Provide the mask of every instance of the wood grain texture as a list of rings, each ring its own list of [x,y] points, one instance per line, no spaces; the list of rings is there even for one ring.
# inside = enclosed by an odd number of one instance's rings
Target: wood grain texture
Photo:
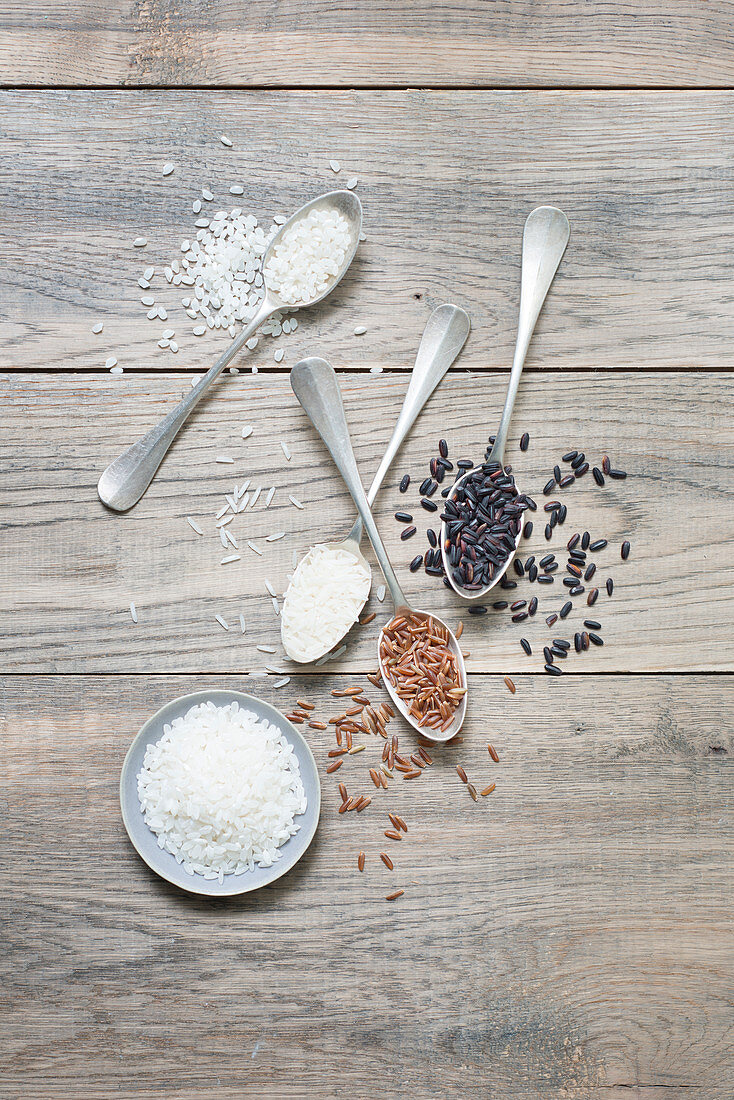
[[[249,689],[248,677],[99,677],[4,677],[1,690],[4,848],[2,902],[2,1090],[8,1100],[76,1096],[81,1079],[90,1100],[124,1097],[343,1096],[345,1092],[403,1098],[476,1095],[514,1100],[628,1096],[708,1099],[727,1096],[732,1077],[731,932],[732,759],[734,731],[718,717],[732,713],[732,680],[714,676],[653,678],[641,693],[638,678],[599,677],[590,707],[588,681],[567,679],[548,719],[548,682],[520,676],[518,696],[503,695],[497,677],[471,678],[478,691],[462,745],[442,749],[420,781],[396,783],[361,815],[338,816],[337,779],[365,791],[382,741],[373,740],[334,776],[325,776],[327,735],[307,729],[323,780],[323,814],[315,840],[300,865],[270,888],[233,901],[207,901],[182,894],[148,872],[127,841],[119,814],[118,775],[127,746],[144,719],[169,698],[211,685]],[[354,681],[332,676],[298,685],[326,716],[336,712],[327,691]],[[497,781],[496,793],[475,806],[453,770],[459,761],[478,782]],[[400,844],[384,839],[388,807],[405,816],[410,832]],[[255,680],[256,692],[282,707],[286,696]],[[377,854],[389,845],[396,870],[383,869]],[[407,893],[391,907],[383,896],[399,886]],[[501,761],[493,766],[485,747],[490,736]],[[355,868],[358,850],[368,853],[365,874]],[[396,722],[403,745],[411,736]]]
[[[20,374],[1,377],[4,430],[0,437],[0,492],[7,503],[0,532],[0,621],[5,671],[60,672],[232,671],[283,664],[278,625],[264,581],[284,592],[294,553],[347,533],[354,510],[322,444],[297,403],[285,375],[227,377],[188,423],[142,502],[124,517],[106,511],[96,499],[96,480],[107,463],[165,414],[189,384],[186,375],[65,376]],[[601,596],[593,611],[608,644],[568,663],[573,672],[731,670],[733,625],[731,468],[730,376],[722,374],[639,374],[526,374],[521,384],[508,453],[518,479],[541,503],[524,555],[558,551],[563,573],[565,544],[575,529],[608,538],[610,545],[597,556]],[[420,418],[377,501],[376,516],[409,599],[467,627],[463,638],[471,671],[540,671],[548,629],[543,619],[567,599],[559,578],[546,589],[523,580],[513,596],[541,599],[537,617],[522,626],[511,625],[507,611],[472,618],[439,581],[407,572],[411,557],[427,548],[423,532],[431,521],[415,492],[442,435],[448,439],[452,456],[480,457],[502,409],[505,375],[455,373],[446,378]],[[358,462],[367,483],[383,453],[405,393],[406,374],[400,371],[379,376],[342,373],[343,392]],[[598,464],[604,450],[631,475],[598,490],[590,476],[561,493],[570,513],[550,544],[544,538],[541,488],[564,450],[576,446]],[[223,550],[213,523],[226,494],[249,477],[254,487],[279,487],[270,510],[260,502],[231,523],[243,561],[222,566]],[[374,667],[377,631],[389,609],[376,601],[377,566],[370,607],[379,618],[351,634],[344,667],[364,670]],[[409,507],[421,535],[403,543],[393,511]],[[569,638],[589,611],[585,598],[563,625]],[[399,495],[396,483],[407,470],[414,479],[409,494]],[[523,429],[531,433],[531,449],[523,455],[516,444]],[[634,545],[629,562],[621,563],[619,547],[625,537]],[[519,647],[521,633],[536,647],[530,661]],[[207,532],[202,538],[190,529],[185,516],[193,516]],[[617,584],[611,601],[603,590],[609,574]],[[214,621],[218,613],[234,624],[228,634]],[[245,637],[234,625],[242,612],[249,626]],[[293,460],[286,462],[278,442],[289,442]],[[277,646],[275,656],[256,651],[259,643]],[[268,545],[264,536],[282,531],[287,537]],[[134,627],[128,609],[136,602],[140,622]],[[255,429],[247,442],[240,438],[244,423]],[[219,465],[217,455],[236,458],[234,465]],[[306,506],[300,511],[287,500],[291,493]],[[246,546],[251,539],[264,552],[261,558]]]
[[[520,242],[525,216],[536,204],[552,201],[565,209],[571,221],[571,241],[530,350],[528,366],[563,369],[729,369],[734,325],[731,289],[730,218],[734,151],[732,93],[414,92],[192,93],[2,93],[0,147],[7,199],[0,210],[5,275],[0,288],[0,369],[98,369],[112,353],[125,367],[206,369],[220,346],[212,339],[195,340],[177,294],[160,276],[155,280],[181,347],[177,357],[156,347],[164,324],[146,320],[136,280],[146,266],[167,264],[194,231],[191,204],[205,184],[217,192],[213,207],[239,205],[263,218],[293,209],[305,199],[358,175],[367,235],[351,273],[331,300],[300,316],[300,328],[284,345],[288,357],[315,348],[349,369],[410,366],[430,307],[450,299],[468,308],[474,333],[460,360],[465,368],[508,368],[517,324]],[[242,365],[273,366],[271,341],[263,341]],[[142,233],[151,243],[141,252],[131,244]],[[327,166],[334,156],[344,165],[338,177]],[[218,139],[225,129],[235,144],[226,150]],[[173,176],[160,175],[166,160],[177,165]],[[241,199],[227,192],[234,182],[245,188]],[[106,323],[102,337],[90,332],[98,319]],[[367,336],[352,336],[357,324],[368,325]]]
[[[334,0],[259,0],[246,4],[233,0],[215,4],[207,0],[127,0],[113,7],[96,0],[50,2],[34,0],[22,7],[5,1],[0,12],[0,81],[27,85],[227,85],[231,86],[326,85],[445,85],[582,86],[721,85],[734,81],[734,55],[730,32],[734,11],[731,0],[652,0],[642,5],[623,0],[606,3],[577,0],[549,0],[541,6],[528,0],[486,3],[481,0],[427,1],[418,6],[407,0],[378,0],[346,5]]]

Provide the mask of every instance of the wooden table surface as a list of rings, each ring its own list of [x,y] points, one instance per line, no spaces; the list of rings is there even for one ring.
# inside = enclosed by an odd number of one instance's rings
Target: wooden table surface
[[[511,1100],[725,1100],[734,1096],[732,893],[733,626],[732,240],[734,47],[731,0],[433,2],[131,2],[0,4],[0,243],[0,542],[2,891],[0,1096],[10,1098],[465,1097]],[[321,825],[305,859],[273,886],[232,902],[195,899],[158,880],[138,859],[121,825],[117,789],[124,752],[143,720],[172,697],[212,685],[252,691],[283,709],[306,696],[324,719],[337,712],[332,689],[367,684],[384,607],[371,595],[376,620],[351,632],[345,654],[320,669],[295,669],[284,660],[266,579],[283,592],[294,553],[347,529],[352,513],[347,495],[290,391],[287,371],[304,354],[321,353],[339,369],[359,465],[367,482],[391,433],[423,327],[433,307],[450,299],[468,308],[474,328],[463,354],[417,423],[375,506],[406,593],[464,627],[472,701],[462,743],[443,748],[417,783],[393,782],[362,815],[338,815],[337,779],[366,792],[380,742],[326,776],[328,733],[307,729],[324,785]],[[538,495],[563,451],[579,447],[598,465],[604,452],[630,476],[597,488],[589,475],[565,493],[569,519],[546,543],[540,509],[527,553],[560,552],[575,529],[610,540],[597,559],[604,647],[568,659],[560,679],[543,674],[541,653],[566,590],[518,582],[517,598],[540,597],[538,616],[519,626],[503,611],[468,617],[444,588],[406,567],[425,541],[401,542],[392,511],[409,504],[442,435],[454,456],[479,457],[500,415],[516,327],[522,222],[540,202],[564,207],[572,238],[530,350],[507,451],[522,486]],[[218,209],[238,204],[264,220],[356,175],[367,238],[343,286],[276,345],[263,337],[194,414],[140,505],[124,517],[104,511],[94,489],[103,466],[166,412],[224,346],[221,337],[193,338],[175,288],[154,280],[170,320],[147,321],[137,280],[147,264],[161,269],[193,229],[192,201],[210,186]],[[233,483],[249,479],[277,494],[234,520],[243,561],[225,567],[212,519]],[[388,809],[405,816],[410,832],[400,844],[384,839]],[[497,790],[474,805],[454,768]],[[177,330],[178,356],[156,346],[165,324]],[[588,612],[584,601],[561,626],[568,637]],[[278,690],[272,668],[286,668],[292,681]],[[414,478],[408,497],[396,491],[404,471]],[[125,373],[111,376],[104,361],[114,354]],[[389,842],[394,872],[377,859]]]

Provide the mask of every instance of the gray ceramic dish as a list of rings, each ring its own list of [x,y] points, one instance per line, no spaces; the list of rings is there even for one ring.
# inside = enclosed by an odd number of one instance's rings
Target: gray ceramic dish
[[[316,763],[306,740],[280,712],[270,705],[250,695],[234,691],[216,689],[193,693],[171,701],[147,720],[131,744],[124,761],[120,783],[120,797],[123,820],[131,842],[141,857],[157,875],[188,892],[210,896],[231,896],[255,890],[278,879],[295,865],[310,845],[318,824],[321,798],[320,785]],[[209,700],[220,707],[236,700],[243,707],[275,725],[292,746],[298,761],[307,801],[306,812],[295,819],[301,829],[282,845],[280,858],[269,868],[257,867],[240,875],[225,876],[222,883],[187,873],[169,852],[159,847],[157,838],[145,822],[137,791],[137,776],[142,766],[147,746],[161,739],[164,725],[185,714],[192,706]]]

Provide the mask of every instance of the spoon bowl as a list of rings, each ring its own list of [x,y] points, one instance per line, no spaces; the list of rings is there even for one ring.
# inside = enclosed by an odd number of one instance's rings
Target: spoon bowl
[[[516,538],[514,547],[500,568],[496,570],[491,582],[487,585],[475,590],[469,590],[456,583],[453,576],[453,568],[450,563],[447,547],[447,522],[442,520],[440,535],[441,543],[441,552],[444,569],[454,591],[466,601],[470,603],[484,599],[488,594],[502,579],[507,573],[518,551],[521,541],[527,512],[523,511],[520,516],[520,527]],[[453,500],[457,491],[474,471],[470,470],[456,480],[447,499]]]
[[[428,612],[416,612],[408,603],[397,579],[371,512],[354,457],[337,377],[332,367],[323,359],[312,357],[299,362],[291,371],[291,384],[295,394],[329,451],[350,493],[369,537],[388,586],[395,611],[390,623],[400,614],[429,616],[446,630],[449,647],[456,656],[461,687],[467,688],[465,664],[457,640],[448,626],[439,617]],[[447,730],[436,732],[430,727],[421,724],[407,710],[388,679],[383,677],[385,687],[397,707],[412,727],[427,739],[438,742],[448,741],[460,731],[466,713],[467,699],[466,691],[454,710],[452,720]],[[378,662],[382,670],[381,645],[386,627],[382,628],[378,641]]]
[[[355,255],[359,242],[362,224],[362,206],[357,194],[348,190],[336,190],[321,195],[301,206],[280,228],[269,244],[262,258],[260,268],[263,278],[264,297],[274,304],[271,312],[282,309],[290,311],[313,306],[330,294],[346,273]],[[283,301],[276,292],[267,287],[266,271],[269,261],[289,230],[294,224],[315,211],[328,209],[335,210],[343,216],[349,225],[350,244],[338,272],[329,278],[327,285],[321,293],[309,300],[296,303],[288,303]]]
[[[448,644],[455,658],[459,670],[461,683],[466,687],[467,681],[464,658],[458,641],[446,623],[433,613],[420,610],[405,605],[396,608],[392,619],[381,629],[378,641],[378,662],[384,685],[397,709],[409,724],[423,737],[437,743],[446,743],[457,735],[463,724],[466,715],[467,699],[466,691],[453,713],[452,721],[446,731],[420,725],[408,709],[405,703],[395,690],[388,677],[382,659],[382,642],[385,631],[392,621],[404,612],[415,618],[430,618],[445,628],[448,634]]]
[[[485,461],[499,464],[504,470],[504,452],[515,400],[530,341],[541,310],[568,243],[570,230],[567,217],[560,209],[550,206],[535,208],[529,215],[524,226],[522,251],[521,290],[517,339],[507,393],[499,427],[493,446]],[[446,520],[442,521],[441,534],[441,553],[446,575],[453,590],[465,601],[474,602],[485,598],[506,573],[517,552],[522,536],[525,512],[520,512],[520,527],[515,540],[515,544],[506,561],[495,571],[489,584],[479,589],[467,589],[457,582],[448,559]],[[476,472],[475,467],[456,481],[448,498],[453,499],[459,486]]]

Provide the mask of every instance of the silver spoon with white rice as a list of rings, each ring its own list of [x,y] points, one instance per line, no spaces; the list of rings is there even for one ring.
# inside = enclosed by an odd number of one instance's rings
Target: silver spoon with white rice
[[[324,656],[336,646],[357,620],[369,596],[371,585],[371,569],[360,549],[364,525],[358,516],[346,538],[338,542],[320,543],[312,547],[299,563],[288,587],[281,613],[281,640],[287,655],[297,663],[310,663]],[[455,305],[443,304],[433,311],[425,328],[401,411],[390,441],[367,494],[370,507],[394,458],[420,412],[463,347],[470,332],[470,321],[465,311]]]
[[[123,512],[133,507],[145,493],[164,457],[189,415],[210,387],[258,328],[275,313],[284,310],[292,311],[318,303],[335,288],[349,268],[358,246],[362,222],[362,208],[359,198],[351,191],[341,190],[323,194],[300,208],[277,232],[264,252],[261,265],[264,295],[255,315],[201,380],[161,422],[110,464],[99,479],[98,494],[101,501],[114,511]]]

